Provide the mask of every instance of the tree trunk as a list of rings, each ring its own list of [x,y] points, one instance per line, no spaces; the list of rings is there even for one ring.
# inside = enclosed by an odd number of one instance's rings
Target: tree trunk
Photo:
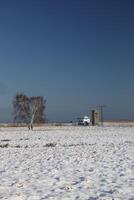
[[[35,114],[36,113],[33,113],[31,118],[29,126],[28,125],[29,130],[33,130],[33,125]]]

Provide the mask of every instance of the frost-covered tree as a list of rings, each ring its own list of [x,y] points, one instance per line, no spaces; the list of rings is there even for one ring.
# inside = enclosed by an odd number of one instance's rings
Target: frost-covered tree
[[[33,123],[44,123],[46,120],[44,111],[45,111],[46,104],[46,100],[43,100],[45,99],[41,96],[36,96],[38,97],[32,97],[29,99],[30,113],[30,124],[29,128],[32,129],[33,125]]]
[[[46,120],[45,115],[46,101],[42,96],[28,97],[25,94],[21,93],[17,93],[15,97],[14,98],[13,102],[14,112],[14,121],[16,122],[23,123],[27,123],[30,130],[31,129],[33,128],[33,123],[44,123]]]
[[[28,123],[30,115],[29,99],[25,94],[21,93],[17,93],[15,97],[14,96],[13,105],[14,110],[13,112],[14,118],[14,122],[21,123]]]

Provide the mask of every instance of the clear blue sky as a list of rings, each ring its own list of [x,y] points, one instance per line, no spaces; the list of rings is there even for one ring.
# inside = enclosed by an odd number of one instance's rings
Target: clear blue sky
[[[46,112],[47,116],[50,121],[70,121],[89,113],[90,109],[99,104],[103,104],[107,106],[105,109],[105,118],[110,119],[134,119],[134,26],[134,0],[42,0],[1,0],[0,3],[0,122],[12,121],[12,100],[17,91],[23,92],[28,95],[43,95],[47,100],[47,108]]]

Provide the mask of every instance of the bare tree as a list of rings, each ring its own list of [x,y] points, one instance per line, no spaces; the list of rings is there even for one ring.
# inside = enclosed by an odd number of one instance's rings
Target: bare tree
[[[29,129],[33,129],[33,123],[44,123],[46,121],[45,114],[46,100],[41,96],[32,97],[28,97],[25,95],[21,93],[17,93],[15,97],[13,102],[14,110],[14,121],[18,122],[27,123],[29,128]]]
[[[31,110],[36,110],[35,114],[34,115],[34,122],[37,123],[42,123],[46,122],[45,111],[46,105],[46,101],[42,96],[39,96],[35,97],[31,97],[30,101],[31,99],[31,106],[34,108]]]
[[[33,127],[33,123],[44,123],[46,120],[44,112],[45,108],[46,100],[43,100],[45,99],[41,96],[36,96],[38,97],[31,97],[30,100],[30,115],[31,117],[29,127],[31,130]]]
[[[14,98],[13,103],[14,111],[13,113],[14,117],[14,121],[18,123],[28,123],[30,115],[29,99],[25,94],[21,93],[17,93],[15,97]]]

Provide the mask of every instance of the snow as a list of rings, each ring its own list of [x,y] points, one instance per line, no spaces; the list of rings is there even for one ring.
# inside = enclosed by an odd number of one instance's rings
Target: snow
[[[127,126],[125,127],[114,126],[102,127],[79,127],[67,126],[55,127],[49,126],[47,127],[37,127],[34,131],[30,131],[25,128],[0,128],[0,199],[19,200],[42,200],[46,199],[51,200],[113,200],[134,200],[134,127]]]

